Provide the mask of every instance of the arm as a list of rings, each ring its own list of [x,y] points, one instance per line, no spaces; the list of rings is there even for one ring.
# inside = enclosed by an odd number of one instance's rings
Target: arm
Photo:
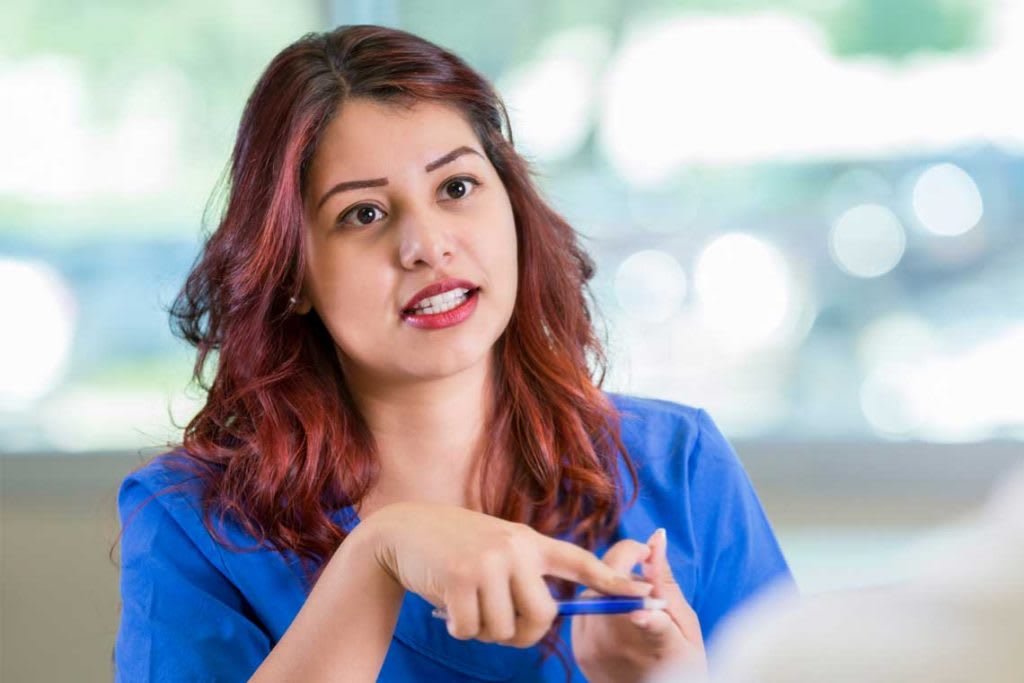
[[[118,503],[123,528],[121,562],[121,619],[115,647],[115,680],[158,683],[185,681],[374,681],[388,647],[404,592],[381,568],[374,554],[363,541],[373,536],[372,517],[357,527],[330,559],[307,600],[280,641],[271,649],[272,637],[257,620],[226,569],[187,532],[189,523],[198,528],[201,522],[180,494],[167,494],[154,499],[151,494],[167,483],[153,474],[127,477],[120,488]]]
[[[583,548],[544,536],[528,527],[451,505],[396,503],[383,508],[361,522],[335,553],[294,621],[251,681],[370,681],[376,679],[390,643],[405,590],[414,591],[436,606],[446,606],[449,612],[448,631],[453,637],[525,647],[535,644],[548,630],[556,615],[556,605],[542,578],[545,574],[580,582],[611,594],[646,595],[651,587],[612,570]],[[345,643],[343,653],[337,644]]]
[[[375,531],[370,517],[357,526],[329,561],[305,603],[286,632],[249,681],[256,683],[271,681],[372,681],[376,679],[391,641],[405,590],[381,569],[375,558]]]
[[[128,476],[119,490],[118,505],[122,527],[121,546],[121,616],[114,651],[114,672],[116,682],[176,683],[180,681],[245,681],[270,650],[271,635],[253,618],[242,594],[216,561],[201,550],[180,522],[189,515],[175,516],[170,510],[187,511],[184,504],[172,495],[152,498],[154,489],[147,477]]]

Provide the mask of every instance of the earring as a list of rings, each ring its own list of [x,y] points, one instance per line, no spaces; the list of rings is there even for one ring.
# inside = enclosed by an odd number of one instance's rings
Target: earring
[[[289,301],[293,306],[296,304],[297,304],[297,300],[295,297],[291,297],[290,296]]]

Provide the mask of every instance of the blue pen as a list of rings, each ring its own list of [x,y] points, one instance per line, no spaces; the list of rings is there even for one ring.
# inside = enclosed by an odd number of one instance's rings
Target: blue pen
[[[617,614],[626,613],[641,609],[663,610],[667,608],[667,600],[657,598],[624,596],[595,596],[557,601],[559,616],[587,614]],[[432,611],[432,616],[447,620],[448,616],[444,608],[437,608]]]

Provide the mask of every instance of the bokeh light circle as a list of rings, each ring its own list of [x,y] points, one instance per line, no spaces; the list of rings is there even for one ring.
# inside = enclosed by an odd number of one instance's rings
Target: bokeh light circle
[[[978,186],[966,171],[952,163],[942,163],[931,166],[922,172],[914,184],[912,192],[912,204],[915,215],[923,227],[936,235],[953,236],[965,233],[977,225],[985,211]]]
[[[0,259],[0,317],[4,322],[5,333],[0,336],[0,405],[14,409],[25,409],[53,388],[61,378],[70,352],[76,313],[73,294],[58,272],[46,263],[33,261]]]
[[[746,347],[767,344],[780,335],[787,320],[791,319],[794,294],[793,280],[785,259],[777,248],[753,236],[742,233],[728,233],[713,240],[698,256],[694,279],[694,285],[703,321],[707,328],[731,346]]]
[[[671,254],[658,250],[642,250],[628,256],[616,271],[614,287],[617,301],[628,316],[642,321],[658,323],[669,319],[679,311],[686,294],[686,281],[684,269]]]
[[[878,277],[892,270],[902,258],[906,245],[906,236],[902,225],[894,213],[886,207],[876,204],[862,204],[846,210],[834,223],[829,236],[829,248],[831,256],[838,266],[849,274],[864,278]]]

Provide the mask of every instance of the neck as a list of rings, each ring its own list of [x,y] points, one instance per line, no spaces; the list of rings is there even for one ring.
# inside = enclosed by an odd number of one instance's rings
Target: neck
[[[490,362],[481,362],[453,375],[403,385],[398,387],[379,382],[352,383],[356,403],[374,438],[380,465],[379,480],[359,506],[361,517],[388,503],[407,501],[447,503],[472,508],[478,507],[479,496],[470,481],[485,445],[488,414],[492,401]]]

